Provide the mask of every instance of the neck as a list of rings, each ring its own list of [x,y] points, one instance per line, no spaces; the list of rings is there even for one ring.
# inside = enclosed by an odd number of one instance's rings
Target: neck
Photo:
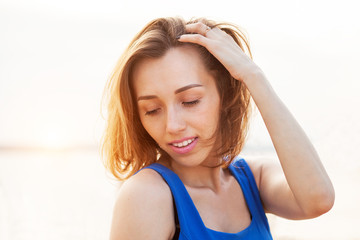
[[[220,161],[220,159],[217,164],[213,167],[208,165],[199,165],[194,167],[190,167],[178,164],[174,161],[170,161],[170,167],[179,177],[182,181],[186,187],[193,188],[206,188],[211,190],[216,193],[221,191],[225,180],[227,175],[227,171],[223,169]]]

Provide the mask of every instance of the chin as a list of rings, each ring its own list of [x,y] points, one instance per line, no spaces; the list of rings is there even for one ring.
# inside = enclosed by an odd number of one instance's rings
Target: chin
[[[180,165],[183,167],[191,168],[193,167],[197,167],[206,163],[209,158],[209,153],[207,152],[203,152],[205,153],[198,153],[185,156],[180,156],[178,155],[176,156],[172,154],[171,155],[169,154],[171,162],[177,164],[175,165]]]

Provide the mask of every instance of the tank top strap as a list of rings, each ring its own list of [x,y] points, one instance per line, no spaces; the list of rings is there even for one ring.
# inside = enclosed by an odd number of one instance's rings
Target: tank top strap
[[[162,165],[158,163],[154,163],[146,167],[154,170],[159,173],[169,186],[172,193],[176,208],[181,229],[180,235],[179,239],[212,239],[203,237],[209,235],[196,208],[189,194],[184,185],[180,179],[173,171]],[[197,235],[200,238],[196,238]]]
[[[259,191],[254,177],[252,172],[250,168],[246,162],[243,158],[238,157],[229,165],[229,169],[233,175],[237,180],[241,186],[243,193],[249,209],[259,226],[268,232],[270,232],[270,229],[267,218],[265,214],[261,200]]]
[[[244,159],[237,158],[229,165],[229,170],[236,179],[242,189],[246,201],[252,218],[251,224],[245,229],[237,233],[230,233],[220,232],[207,228],[204,224],[199,213],[194,204],[188,192],[180,178],[171,170],[157,162],[146,167],[156,171],[161,175],[170,188],[175,204],[178,216],[180,227],[180,231],[179,240],[198,240],[202,239],[213,240],[223,239],[232,240],[248,239],[261,240],[270,240],[272,239],[267,219],[263,209],[258,190],[253,174]]]

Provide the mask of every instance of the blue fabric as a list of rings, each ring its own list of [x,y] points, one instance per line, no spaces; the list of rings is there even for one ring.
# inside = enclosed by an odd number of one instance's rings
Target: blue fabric
[[[252,218],[251,223],[247,228],[237,233],[229,233],[221,232],[210,229],[205,226],[192,200],[180,178],[172,171],[161,164],[155,163],[147,167],[154,170],[160,174],[170,187],[175,203],[179,220],[180,228],[179,240],[237,240],[241,239],[262,240],[272,239],[267,219],[261,202],[259,193],[253,174],[244,159],[236,158],[229,167],[229,170],[239,183],[241,187]]]

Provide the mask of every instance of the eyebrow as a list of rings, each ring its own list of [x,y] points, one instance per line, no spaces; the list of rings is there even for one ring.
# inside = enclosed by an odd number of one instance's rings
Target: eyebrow
[[[204,85],[198,84],[191,84],[180,88],[174,91],[176,92],[173,93],[177,94],[192,88],[197,87],[201,87]],[[147,100],[157,98],[159,98],[155,95],[146,95],[144,96],[139,96],[137,99],[137,101],[143,100]]]

